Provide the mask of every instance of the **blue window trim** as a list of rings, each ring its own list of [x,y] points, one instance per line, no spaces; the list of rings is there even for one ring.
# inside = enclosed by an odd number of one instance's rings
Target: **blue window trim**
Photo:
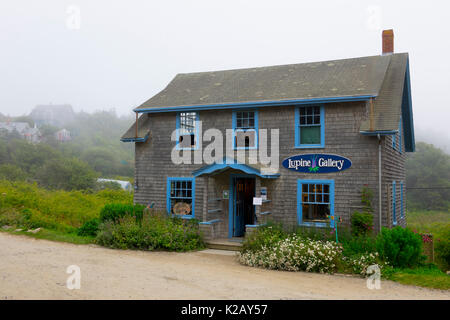
[[[323,227],[327,227],[328,224],[324,222],[322,223],[307,222],[303,222],[302,215],[302,184],[328,184],[330,187],[330,220],[329,226],[334,229],[334,217],[332,220],[331,217],[335,216],[334,208],[335,194],[335,184],[334,180],[324,180],[320,179],[314,180],[306,180],[298,179],[297,182],[297,224],[301,226]]]
[[[398,150],[401,154],[402,152],[402,117],[400,117],[399,124],[399,130],[398,139],[399,137],[398,146]]]
[[[233,110],[232,115],[232,130],[233,128],[232,144],[233,150],[245,150],[258,149],[258,126],[259,128],[258,121],[259,123],[258,114],[258,110],[256,109],[250,109],[246,110]],[[254,112],[254,116],[255,128],[253,129],[247,129],[247,130],[236,128],[237,124],[237,117],[236,113],[239,112]],[[243,132],[246,131],[254,131],[255,133],[255,146],[253,147],[236,147],[236,132],[240,132],[239,131]]]
[[[395,151],[396,149],[396,142],[398,133],[397,133],[393,136],[392,137],[392,147]]]
[[[173,181],[191,181],[192,183],[192,211],[191,215],[176,215],[172,214],[172,216],[177,216],[184,219],[191,219],[195,217],[195,178],[187,177],[167,177],[166,196],[166,209],[168,214],[171,215],[171,203],[170,199],[171,183]]]
[[[303,149],[310,148],[324,148],[325,146],[325,109],[323,104],[319,104],[321,105],[306,105],[296,106],[295,109],[295,148]],[[320,132],[321,138],[321,143],[319,144],[301,144],[300,141],[300,120],[299,122],[300,114],[299,109],[305,107],[310,107],[312,106],[320,106],[320,124],[321,128]]]
[[[183,112],[178,112],[176,115],[176,150],[197,150],[199,147],[199,112],[197,111],[181,111]],[[183,113],[188,113],[190,112],[195,112],[196,114],[195,127],[195,141],[196,143],[194,147],[190,148],[181,148],[179,144],[180,143],[179,139],[180,135],[180,114]]]
[[[143,113],[150,113],[169,112],[189,110],[213,110],[230,109],[260,107],[283,106],[297,104],[315,104],[340,102],[363,101],[367,101],[378,96],[374,95],[361,95],[359,96],[346,96],[334,97],[320,98],[298,99],[293,99],[270,101],[251,102],[231,103],[226,103],[206,105],[183,105],[172,107],[156,107],[146,108],[142,107],[133,109],[134,112]]]
[[[393,181],[392,184],[392,198],[393,204],[392,202],[393,208],[393,224],[394,226],[397,225],[396,208],[396,181]]]
[[[399,123],[399,127],[397,132],[392,138],[392,148],[400,153],[402,153],[402,117],[400,117]]]
[[[401,181],[400,184],[400,199],[401,203],[400,214],[403,219],[404,216],[404,208],[403,191],[403,181]]]

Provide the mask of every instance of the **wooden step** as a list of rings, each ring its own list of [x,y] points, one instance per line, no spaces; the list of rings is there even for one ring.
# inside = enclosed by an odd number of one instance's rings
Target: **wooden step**
[[[207,248],[221,250],[235,251],[239,251],[243,244],[239,241],[235,241],[227,239],[213,239],[215,240],[210,240],[206,241],[206,244]]]

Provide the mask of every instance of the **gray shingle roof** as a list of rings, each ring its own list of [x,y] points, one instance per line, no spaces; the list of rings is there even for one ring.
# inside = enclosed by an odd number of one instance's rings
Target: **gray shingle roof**
[[[172,111],[178,107],[195,107],[197,111],[207,107],[215,106],[252,103],[276,102],[295,100],[326,99],[353,97],[374,97],[374,119],[372,129],[369,120],[362,123],[360,131],[393,131],[398,129],[399,120],[403,110],[403,120],[410,142],[407,149],[414,150],[414,133],[412,119],[412,112],[410,99],[407,106],[402,106],[408,100],[403,91],[410,84],[405,82],[405,76],[408,66],[408,54],[403,52],[398,54],[384,55],[308,63],[220,71],[179,74],[170,82],[166,88],[135,109],[138,112],[159,112]],[[147,137],[149,131],[147,118],[145,114],[140,117],[138,138],[143,139]],[[135,126],[133,125],[122,138],[122,140],[134,141],[135,135]]]
[[[146,109],[183,106],[194,106],[289,100],[370,95],[377,95],[381,87],[391,56],[372,56],[358,58],[276,66],[197,73],[179,74],[170,82],[166,88],[135,109],[137,111]]]
[[[138,122],[138,134],[136,138],[136,130],[135,125],[137,124],[133,123],[133,124],[121,138],[121,140],[125,142],[128,141],[134,141],[143,142],[147,140],[149,136],[150,132],[150,120],[148,114],[143,114],[139,117]]]
[[[408,55],[406,54],[395,54],[390,56],[390,62],[379,92],[374,102],[374,130],[379,131],[390,131],[398,129],[401,112],[404,85]],[[362,131],[370,131],[370,121],[368,120],[363,122],[360,129]]]

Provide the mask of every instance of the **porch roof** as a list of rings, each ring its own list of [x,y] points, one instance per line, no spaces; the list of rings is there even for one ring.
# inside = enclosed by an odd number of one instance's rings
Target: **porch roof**
[[[241,171],[245,173],[258,176],[262,178],[278,178],[280,175],[280,173],[275,171],[271,168],[258,163],[259,164],[246,164],[238,162],[236,159],[225,158],[220,162],[216,162],[212,164],[203,167],[192,172],[193,177],[198,177],[206,175],[213,175],[218,174],[225,171],[229,169],[233,169]]]

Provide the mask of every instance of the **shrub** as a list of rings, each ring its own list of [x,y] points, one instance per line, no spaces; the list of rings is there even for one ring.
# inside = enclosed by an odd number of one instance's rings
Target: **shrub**
[[[294,234],[290,234],[286,238],[273,242],[269,241],[270,245],[268,246],[263,245],[260,249],[251,251],[244,251],[238,254],[238,258],[241,263],[246,265],[271,269],[294,271],[302,271],[326,273],[331,273],[336,271],[341,255],[341,247],[334,242],[328,241],[320,241],[304,239]]]
[[[382,259],[390,263],[394,267],[413,267],[419,265],[424,260],[424,256],[422,254],[422,241],[421,236],[407,229],[398,226],[391,229],[383,228],[381,232],[377,237],[376,246],[379,253]]]
[[[249,236],[243,243],[242,251],[255,251],[260,249],[264,247],[270,247],[275,244],[279,241],[286,238],[287,234],[283,230],[281,224],[273,224],[271,223],[259,228]]]
[[[317,240],[324,240],[335,241],[336,236],[335,235],[335,230],[336,229],[327,227],[325,228],[320,228],[310,227],[298,226],[295,231],[295,232],[298,236],[306,239]],[[340,236],[341,232],[345,230],[339,227],[338,231]]]
[[[349,257],[358,256],[366,254],[374,254],[377,252],[376,243],[376,238],[369,236],[352,236],[350,237],[341,237],[340,240],[343,246],[343,255]]]
[[[158,250],[181,251],[195,250],[204,247],[203,240],[196,220],[187,220],[169,217],[165,214],[150,210],[143,213],[142,219],[138,221],[131,215],[126,215],[115,220],[108,219],[103,223],[100,224],[96,239],[96,242],[101,245],[114,248],[125,249]]]
[[[100,212],[100,222],[104,222],[108,220],[112,220],[114,222],[118,221],[121,218],[127,215],[136,217],[139,221],[142,217],[143,211],[146,206],[138,204],[133,205],[131,204],[115,203],[111,203],[104,206]]]
[[[25,180],[26,178],[26,173],[19,167],[15,165],[11,164],[4,164],[0,165],[0,179],[3,179],[11,181],[16,181]]]
[[[363,206],[362,212],[355,211],[351,218],[351,231],[353,236],[369,235],[373,229],[373,206],[372,208],[373,191],[365,185],[364,185],[361,191],[361,202]]]
[[[450,268],[450,229],[446,229],[448,230],[443,231],[440,238],[435,241],[435,247],[436,257],[445,270],[449,270]]]
[[[94,218],[98,218],[99,212],[104,205],[111,202],[131,204],[133,195],[131,193],[121,190],[106,190],[90,193],[79,191],[48,190],[41,188],[36,184],[24,182],[13,182],[4,180],[0,180],[0,221],[13,225],[30,228],[42,227],[65,232],[71,232],[75,231],[87,221]]]
[[[351,231],[353,236],[355,236],[368,235],[373,229],[373,215],[370,213],[361,212],[355,211],[352,216],[351,219]]]
[[[89,220],[83,224],[84,225],[77,229],[77,235],[82,236],[96,236],[96,235],[98,231],[99,224],[100,222],[98,218],[94,218],[90,220]]]
[[[350,272],[362,275],[366,275],[368,267],[372,265],[378,265],[380,269],[385,269],[385,267],[388,267],[388,264],[380,260],[379,253],[375,251],[375,252],[357,255],[350,257],[345,256],[342,258],[344,263],[348,266]]]

